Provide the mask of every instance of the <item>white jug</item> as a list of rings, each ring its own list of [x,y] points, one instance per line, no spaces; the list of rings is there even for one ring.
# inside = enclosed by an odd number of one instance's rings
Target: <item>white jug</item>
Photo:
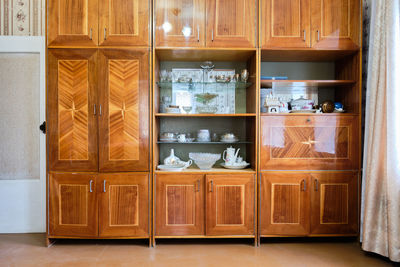
[[[228,148],[223,152],[223,160],[224,160],[226,165],[233,165],[235,163],[238,156],[238,154],[240,150],[240,148],[236,150],[232,146]]]

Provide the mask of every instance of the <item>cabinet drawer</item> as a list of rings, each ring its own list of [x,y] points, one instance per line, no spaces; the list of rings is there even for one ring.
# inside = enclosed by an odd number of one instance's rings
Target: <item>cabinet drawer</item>
[[[359,139],[358,116],[344,115],[329,115],[308,115],[268,116],[261,117],[261,170],[348,170],[357,169],[359,164]]]

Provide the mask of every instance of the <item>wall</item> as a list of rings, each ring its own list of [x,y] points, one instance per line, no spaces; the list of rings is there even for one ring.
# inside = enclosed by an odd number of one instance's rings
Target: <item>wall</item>
[[[43,36],[45,33],[45,0],[0,0],[0,35],[28,36]]]

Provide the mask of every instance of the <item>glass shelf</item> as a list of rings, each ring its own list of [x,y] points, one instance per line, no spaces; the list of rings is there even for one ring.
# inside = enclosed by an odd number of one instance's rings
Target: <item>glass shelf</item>
[[[207,87],[219,86],[223,85],[230,86],[235,85],[236,90],[237,89],[243,89],[247,88],[253,84],[249,82],[157,82],[157,84],[160,88],[165,89],[171,89],[173,85],[182,85],[190,87],[198,87],[203,85]]]
[[[170,141],[172,142],[157,141],[158,144],[192,144],[213,144],[226,145],[243,144],[250,144],[253,142],[247,141],[229,142],[179,142],[175,141],[175,142]]]

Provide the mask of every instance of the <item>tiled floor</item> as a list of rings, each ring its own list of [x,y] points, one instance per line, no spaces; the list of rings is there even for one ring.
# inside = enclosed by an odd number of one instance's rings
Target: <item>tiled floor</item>
[[[215,266],[220,267],[227,266],[231,267],[238,266],[242,267],[253,266],[388,266],[395,265],[382,257],[362,252],[357,241],[344,239],[314,239],[310,241],[306,239],[285,239],[263,240],[262,245],[256,248],[244,240],[175,240],[159,241],[156,248],[149,248],[144,241],[123,241],[101,240],[94,241],[84,240],[63,240],[48,248],[44,246],[44,234],[2,234],[0,238],[0,266],[118,266]]]

